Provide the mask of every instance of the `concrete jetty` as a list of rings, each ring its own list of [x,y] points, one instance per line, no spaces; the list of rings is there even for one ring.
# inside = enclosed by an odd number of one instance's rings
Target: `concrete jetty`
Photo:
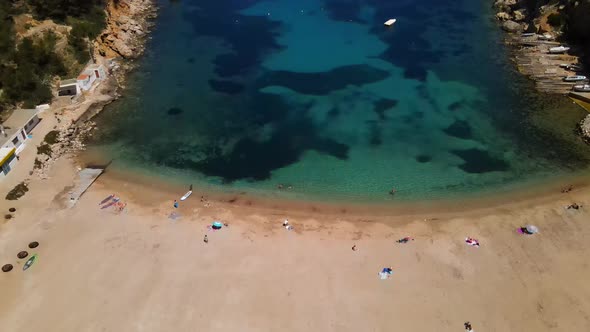
[[[105,168],[84,168],[79,173],[79,177],[74,186],[73,190],[69,192],[68,199],[66,203],[69,208],[74,207],[84,193],[100,175],[104,172]]]

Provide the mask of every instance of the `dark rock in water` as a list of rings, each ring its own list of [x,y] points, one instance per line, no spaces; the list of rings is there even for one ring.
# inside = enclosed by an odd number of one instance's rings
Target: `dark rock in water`
[[[449,109],[447,110],[454,111],[452,112],[459,110],[463,105],[464,104],[460,101],[452,103],[447,107]]]
[[[463,159],[464,163],[459,166],[459,168],[468,173],[484,173],[498,171],[505,171],[509,169],[509,165],[504,160],[495,158],[486,151],[475,148],[474,149],[460,150],[451,150],[452,153]]]
[[[394,107],[398,104],[398,100],[383,98],[377,101],[374,106],[373,110],[378,116],[380,120],[385,120],[386,118],[385,112],[389,109]]]
[[[195,58],[191,57],[187,59],[187,62],[191,64],[195,63]]]
[[[333,118],[337,117],[340,113],[340,111],[337,107],[333,107],[327,114],[328,118]]]
[[[431,161],[432,159],[432,157],[427,155],[419,155],[414,159],[420,163],[426,163]]]
[[[381,129],[376,121],[368,121],[369,127],[369,141],[370,145],[374,146],[378,146],[382,144],[382,138]]]
[[[170,115],[178,115],[182,113],[184,111],[181,108],[177,107],[173,107],[169,109],[168,108],[167,114]]]
[[[451,125],[445,129],[443,130],[447,135],[463,139],[468,139],[472,138],[472,134],[470,126],[466,121],[458,120]]]
[[[243,91],[245,87],[241,84],[230,81],[220,80],[214,80],[212,79],[208,81],[210,87],[216,91],[219,92],[229,94],[237,94]]]
[[[352,1],[330,0],[324,0],[323,4],[328,13],[329,16],[332,20],[346,22],[356,22],[363,23],[364,21],[359,18],[361,11],[361,1]]]
[[[303,94],[316,95],[326,95],[332,91],[342,89],[349,85],[354,85],[358,86],[383,80],[390,74],[386,71],[366,65],[351,65],[349,66],[342,66],[326,72],[312,73],[304,73],[285,71],[272,71],[263,76],[257,83],[258,88],[274,85],[283,86]]]

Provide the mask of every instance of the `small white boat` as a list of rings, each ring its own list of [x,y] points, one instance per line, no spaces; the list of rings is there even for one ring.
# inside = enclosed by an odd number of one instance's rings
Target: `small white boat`
[[[583,70],[582,66],[575,64],[571,64],[566,67],[567,70],[572,71],[581,71]]]
[[[563,79],[564,81],[569,82],[583,81],[587,79],[587,77],[582,75],[574,75],[572,76],[568,76]]]
[[[564,53],[568,51],[571,48],[563,46],[559,46],[557,47],[553,47],[549,49],[549,53],[556,54]]]
[[[567,69],[570,65],[571,64],[561,63],[563,64],[559,64],[560,69],[561,68],[563,68]]]
[[[536,35],[535,33],[523,33],[522,32],[521,37],[527,38],[528,37],[532,37]]]
[[[189,188],[189,191],[184,194],[186,195],[184,195],[179,199],[182,201],[186,200],[189,196],[190,197],[193,191],[192,190],[193,188],[192,183]]]
[[[553,35],[549,34],[550,33],[546,33],[542,35],[539,35],[537,39],[539,40],[543,40],[547,41],[552,40],[554,39]]]
[[[385,23],[384,21],[384,25],[389,27],[393,25],[395,23],[396,23],[397,20],[395,19],[391,19],[387,20]]]
[[[588,84],[582,84],[578,85],[574,85],[573,87],[573,91],[580,92],[590,92],[590,85]]]

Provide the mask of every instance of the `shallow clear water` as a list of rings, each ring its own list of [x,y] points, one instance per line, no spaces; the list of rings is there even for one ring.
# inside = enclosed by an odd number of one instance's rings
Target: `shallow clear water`
[[[431,199],[497,190],[543,180],[585,168],[588,163],[587,148],[576,139],[572,128],[583,113],[565,98],[548,98],[532,92],[531,84],[513,71],[486,1],[465,0],[454,1],[320,0],[200,0],[183,0],[174,2],[162,1],[157,25],[138,70],[131,75],[125,97],[111,105],[97,119],[100,130],[91,141],[90,153],[99,153],[115,160],[113,167],[161,177],[165,180],[197,184],[220,190],[233,190],[276,195],[278,184],[293,188],[280,191],[280,197],[349,200],[387,200],[392,186],[397,190],[396,199]],[[391,16],[399,19],[393,28],[385,28],[382,23]]]

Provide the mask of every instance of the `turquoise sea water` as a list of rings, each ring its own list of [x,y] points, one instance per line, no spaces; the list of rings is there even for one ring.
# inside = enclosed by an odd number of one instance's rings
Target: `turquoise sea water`
[[[90,151],[114,159],[113,168],[136,172],[171,182],[188,183],[223,191],[242,191],[288,198],[339,200],[388,200],[392,186],[397,190],[396,199],[418,200],[467,195],[506,189],[584,170],[589,161],[588,149],[572,134],[575,123],[584,113],[565,98],[541,96],[532,91],[530,83],[513,71],[487,1],[460,0],[456,1],[318,0],[185,0],[160,2],[160,16],[137,71],[130,76],[125,97],[109,106],[97,119],[99,130],[90,142]],[[392,29],[382,25],[390,16],[399,19]],[[293,188],[277,191],[278,184]]]

